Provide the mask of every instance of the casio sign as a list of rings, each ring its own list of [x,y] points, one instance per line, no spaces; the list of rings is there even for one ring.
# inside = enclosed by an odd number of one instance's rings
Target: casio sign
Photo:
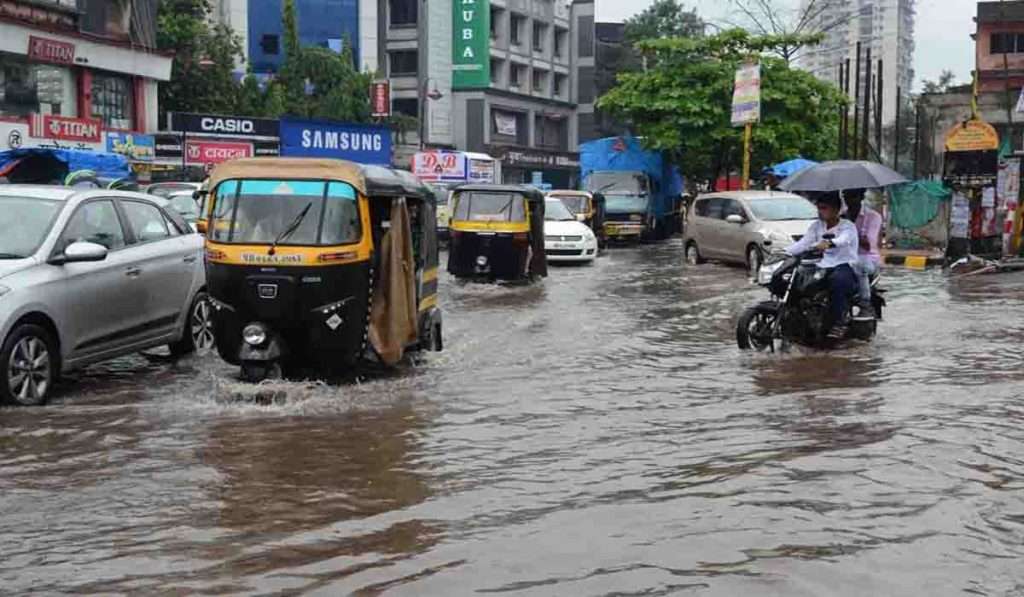
[[[255,133],[255,125],[251,120],[230,118],[204,117],[200,120],[200,125],[203,132],[230,133],[236,134],[240,133],[251,134]]]

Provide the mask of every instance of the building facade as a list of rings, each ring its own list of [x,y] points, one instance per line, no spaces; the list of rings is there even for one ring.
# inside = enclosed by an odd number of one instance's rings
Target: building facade
[[[808,31],[824,32],[825,38],[822,44],[805,50],[797,59],[797,66],[815,74],[819,79],[839,84],[839,65],[849,58],[852,70],[856,63],[856,49],[859,42],[865,52],[870,48],[872,61],[871,69],[873,77],[877,75],[877,60],[882,59],[883,110],[882,115],[883,124],[888,125],[895,120],[897,88],[901,88],[905,95],[910,91],[913,83],[914,27],[916,13],[915,0],[817,0],[812,7],[808,0],[803,0],[802,10],[810,10],[814,17]],[[862,55],[861,66],[862,80],[868,69]],[[855,96],[851,82],[850,98]]]
[[[1024,84],[1024,0],[998,2],[980,2],[977,6],[977,31],[975,35],[976,63],[980,92],[985,93],[993,93],[1010,91],[1019,91]]]
[[[108,138],[122,139],[125,134],[154,132],[158,126],[158,82],[170,80],[172,57],[156,51],[156,18],[157,0],[138,0],[122,3],[93,0],[8,1],[0,2],[0,144],[3,149],[38,146],[91,150],[107,150]]]
[[[346,41],[351,44],[358,64],[362,65],[361,54],[361,39],[360,0],[295,0],[299,39],[302,46],[319,46],[339,51]],[[249,66],[255,74],[275,73],[284,59],[283,0],[248,0],[245,32],[246,44]],[[241,30],[241,20],[231,21],[237,32]],[[236,8],[236,14],[242,9]]]

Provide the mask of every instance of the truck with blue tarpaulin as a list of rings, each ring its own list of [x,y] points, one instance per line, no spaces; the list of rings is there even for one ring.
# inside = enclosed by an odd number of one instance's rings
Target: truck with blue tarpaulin
[[[580,151],[582,190],[604,195],[606,202],[605,231],[609,239],[632,240],[657,240],[667,238],[679,230],[679,218],[683,179],[677,168],[670,163],[661,152],[647,150],[642,147],[642,140],[635,137],[612,137],[581,144]]]

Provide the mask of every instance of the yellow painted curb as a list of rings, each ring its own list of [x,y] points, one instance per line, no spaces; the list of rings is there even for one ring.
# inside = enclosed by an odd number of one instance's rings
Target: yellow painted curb
[[[926,269],[927,263],[927,256],[907,256],[904,263],[905,267],[913,269]]]

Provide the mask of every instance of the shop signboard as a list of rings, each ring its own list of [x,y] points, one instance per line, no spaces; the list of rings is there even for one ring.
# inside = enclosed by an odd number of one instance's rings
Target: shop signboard
[[[107,132],[106,137],[106,150],[111,153],[116,153],[124,155],[132,161],[143,162],[153,162],[156,152],[155,146],[156,142],[154,136],[134,133],[116,132]]]
[[[425,182],[465,182],[467,178],[467,158],[464,153],[447,151],[428,151],[415,154],[413,160],[413,174]]]
[[[999,148],[999,137],[994,127],[986,122],[979,120],[969,120],[954,126],[947,134],[945,148],[947,152],[994,151]]]
[[[180,132],[204,134],[208,135],[277,137],[279,133],[279,121],[272,119],[257,118],[238,116],[171,112],[169,116],[171,130]]]
[[[234,159],[253,157],[252,143],[197,140],[185,140],[186,163],[196,165],[215,164]]]
[[[490,0],[453,0],[453,54],[453,88],[461,89],[486,88],[490,86]]]
[[[371,84],[370,93],[372,113],[372,117],[377,118],[386,118],[391,116],[391,108],[390,85],[389,81],[383,80],[381,81],[375,81]]]
[[[497,182],[495,172],[496,161],[488,159],[479,159],[469,158],[469,181],[472,183],[480,183],[489,184]]]
[[[38,138],[87,143],[100,143],[102,124],[99,120],[35,114],[30,117],[30,127],[29,132],[31,136]]]
[[[350,160],[357,163],[387,165],[391,164],[392,150],[390,130],[386,126],[353,124],[328,121],[284,118],[280,122],[280,150],[282,156],[293,157],[320,157]]]
[[[76,48],[73,43],[65,42],[37,36],[31,34],[29,37],[28,58],[35,61],[66,65],[74,65]]]

